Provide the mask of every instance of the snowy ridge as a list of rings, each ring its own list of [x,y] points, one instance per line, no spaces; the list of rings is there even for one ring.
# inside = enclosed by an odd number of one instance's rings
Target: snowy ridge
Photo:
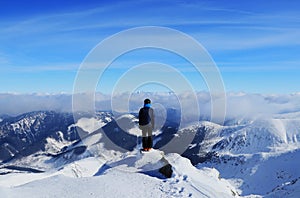
[[[112,168],[110,167],[103,171],[104,162],[97,158],[92,157],[83,159],[72,163],[57,172],[50,172],[35,174],[21,174],[23,175],[13,174],[6,176],[5,182],[1,179],[0,186],[0,193],[9,197],[40,197],[41,193],[45,197],[51,197],[55,196],[66,197],[82,197],[86,196],[91,197],[135,197],[218,197],[237,197],[237,194],[233,187],[226,181],[219,178],[218,172],[214,169],[207,168],[199,170],[192,166],[189,161],[176,154],[167,155],[166,157],[173,167],[174,172],[172,178],[168,179],[159,179],[147,174],[147,170],[142,170],[144,166],[138,166],[146,163],[149,159],[148,153],[138,157],[136,166],[132,164],[132,159],[137,154],[131,153],[121,159],[110,164],[116,165]],[[161,154],[153,152],[152,157],[158,158]],[[130,168],[138,168],[140,172],[133,172]],[[18,179],[17,183],[13,182]]]
[[[196,197],[234,197],[239,195],[235,190],[233,186],[227,181],[221,178],[219,173],[216,169],[212,169],[208,168],[197,169],[192,165],[188,159],[180,157],[178,154],[168,154],[167,158],[174,168],[176,182],[180,183],[184,182],[188,183],[188,188],[192,189],[198,193]],[[178,178],[182,178],[182,179],[178,181]],[[181,189],[184,190],[184,188]]]

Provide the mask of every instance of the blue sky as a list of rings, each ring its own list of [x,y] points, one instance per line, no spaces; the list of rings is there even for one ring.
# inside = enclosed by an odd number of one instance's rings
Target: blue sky
[[[300,38],[300,2],[296,0],[286,1],[281,0],[275,1],[240,1],[236,0],[202,1],[172,1],[158,0],[126,1],[65,1],[41,1],[37,2],[32,0],[16,1],[0,2],[0,92],[34,93],[32,92],[53,93],[65,92],[72,93],[75,77],[81,63],[87,54],[100,42],[107,37],[126,29],[142,26],[161,26],[173,28],[183,32],[193,37],[205,47],[215,61],[221,72],[226,90],[231,91],[242,91],[256,93],[289,93],[300,92]],[[152,61],[167,63],[179,68],[183,61],[167,53],[155,52],[145,50],[119,59],[115,65],[127,65],[123,67],[114,67],[107,71],[99,86],[99,91],[108,92],[117,79],[130,67],[136,64]],[[198,90],[206,89],[204,81],[192,70],[182,72]],[[147,85],[147,89],[152,90]]]

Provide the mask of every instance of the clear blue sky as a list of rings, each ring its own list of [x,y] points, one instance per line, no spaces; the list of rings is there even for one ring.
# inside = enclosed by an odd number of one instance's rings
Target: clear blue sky
[[[190,35],[200,42],[208,51],[215,61],[221,72],[227,91],[241,91],[259,93],[287,93],[300,92],[300,1],[292,0],[263,1],[259,0],[243,1],[238,0],[192,1],[179,0],[103,1],[76,0],[72,1],[48,1],[12,0],[0,2],[0,92],[11,92],[26,93],[39,92],[46,93],[72,92],[74,80],[80,64],[91,49],[108,36],[129,28],[152,25],[168,27],[176,29]],[[140,62],[155,61],[173,59],[168,53],[156,53],[144,51],[128,57],[124,60],[120,59],[120,64],[135,63],[138,56]],[[116,67],[106,73],[106,82],[99,87],[99,91],[108,91],[107,87],[125,71],[121,67]],[[184,74],[200,90],[205,89],[196,75],[191,71]]]

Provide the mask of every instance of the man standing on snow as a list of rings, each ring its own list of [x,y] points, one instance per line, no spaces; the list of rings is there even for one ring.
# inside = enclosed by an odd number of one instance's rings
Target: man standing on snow
[[[145,99],[144,102],[144,107],[140,109],[139,114],[139,127],[142,131],[142,141],[143,151],[148,151],[152,148],[153,144],[152,136],[152,132],[154,128],[154,112],[152,108],[151,107],[151,100],[149,99]]]

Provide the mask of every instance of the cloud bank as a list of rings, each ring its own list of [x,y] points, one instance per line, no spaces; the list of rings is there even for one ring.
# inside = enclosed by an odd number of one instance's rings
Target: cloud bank
[[[300,118],[300,93],[282,95],[239,93],[227,93],[226,98],[226,120],[235,119],[242,120],[252,118],[292,118],[290,119]],[[137,112],[142,105],[145,98],[151,98],[154,107],[161,112],[162,112],[169,108],[172,108],[180,110],[185,107],[187,114],[197,108],[190,102],[191,94],[195,93],[184,93],[176,95],[172,93],[146,93],[142,92],[133,94],[125,93],[113,96],[97,93],[95,105],[97,110],[112,110],[111,101],[117,101],[117,107],[113,106],[113,110],[117,109],[122,112],[130,111],[131,112]],[[52,110],[60,112],[72,112],[72,94],[8,94],[0,94],[0,115],[9,115],[13,116],[32,111],[47,110]],[[209,119],[211,114],[211,97],[209,92],[196,92],[201,119]],[[129,109],[124,108],[129,106]]]

